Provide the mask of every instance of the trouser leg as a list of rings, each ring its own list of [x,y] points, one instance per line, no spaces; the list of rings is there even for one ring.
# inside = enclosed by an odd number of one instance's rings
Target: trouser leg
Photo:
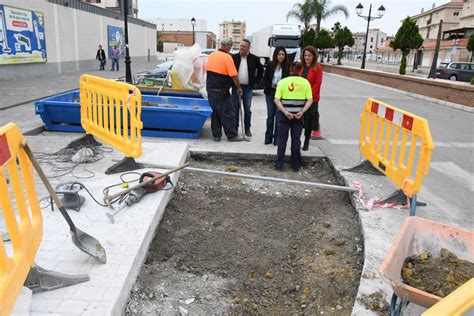
[[[222,135],[222,124],[220,118],[220,113],[219,115],[220,109],[219,103],[220,101],[220,97],[218,92],[210,91],[208,89],[208,101],[213,111],[212,110],[211,121],[211,129],[213,137],[221,137]]]
[[[238,132],[237,128],[235,126],[235,114],[233,104],[231,100],[231,97],[229,93],[225,93],[222,99],[222,110],[220,118],[227,138],[233,138],[237,136]]]
[[[275,140],[276,138],[275,118],[276,106],[274,102],[274,96],[272,95],[267,95],[265,96],[266,100],[267,112],[266,126],[265,139],[265,143],[271,143],[273,140],[275,136]]]
[[[275,167],[278,168],[282,168],[283,166],[286,148],[286,146],[288,138],[288,134],[290,127],[290,123],[287,117],[284,116],[281,112],[282,111],[278,111],[277,114],[278,127],[277,152],[277,159],[275,163]]]
[[[244,117],[244,124],[245,130],[249,130],[251,126],[251,113],[252,115],[251,109],[251,105],[253,93],[253,89],[249,86],[244,86],[243,89],[243,97]]]
[[[301,119],[294,119],[292,120],[291,121],[291,158],[292,166],[293,170],[297,170],[300,168],[301,164],[301,153],[300,149],[301,145],[301,136],[303,128],[303,120]]]

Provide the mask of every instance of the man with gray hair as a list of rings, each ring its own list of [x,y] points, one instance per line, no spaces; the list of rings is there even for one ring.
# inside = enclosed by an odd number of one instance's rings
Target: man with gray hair
[[[211,128],[214,139],[214,141],[219,142],[222,136],[222,128],[223,128],[229,142],[245,140],[238,135],[238,131],[235,124],[235,113],[231,102],[230,89],[233,83],[236,88],[236,93],[242,97],[242,90],[238,78],[238,74],[231,56],[229,53],[233,44],[232,38],[221,39],[221,48],[209,55],[206,68],[207,73],[206,86],[209,103],[213,111],[211,118]]]
[[[232,55],[236,69],[238,70],[238,78],[242,91],[242,99],[244,111],[244,121],[245,135],[251,138],[252,134],[250,129],[251,125],[251,104],[254,86],[260,82],[263,76],[264,70],[259,58],[250,52],[251,42],[247,39],[243,39],[240,44],[240,48],[238,53]],[[240,102],[235,90],[233,90],[232,97],[232,101],[236,115],[236,123],[237,130],[239,125],[239,114]]]

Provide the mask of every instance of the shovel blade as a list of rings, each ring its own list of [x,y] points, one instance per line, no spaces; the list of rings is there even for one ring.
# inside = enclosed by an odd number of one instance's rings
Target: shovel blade
[[[71,235],[73,243],[82,251],[97,259],[102,263],[106,264],[106,254],[105,250],[97,239],[86,233],[77,228],[75,232],[71,231]]]

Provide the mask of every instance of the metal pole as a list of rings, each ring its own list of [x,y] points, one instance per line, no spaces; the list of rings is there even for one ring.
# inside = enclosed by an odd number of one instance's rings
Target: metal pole
[[[438,33],[435,47],[434,54],[433,58],[432,63],[428,77],[429,78],[435,79],[436,77],[436,70],[438,57],[440,45],[442,31],[442,27],[443,21],[441,18],[439,25]]]
[[[193,46],[195,43],[195,37],[194,24],[192,24],[192,32],[193,42]]]
[[[361,69],[365,69],[366,55],[366,51],[367,47],[368,37],[369,27],[371,19],[371,12],[372,4],[370,4],[369,10],[369,14],[367,19],[368,23],[367,21],[366,39],[364,45],[363,58],[361,66]]]
[[[286,179],[282,178],[268,177],[254,175],[250,175],[231,172],[228,172],[206,169],[190,167],[186,167],[183,171],[191,171],[203,173],[214,174],[218,175],[234,177],[251,179],[256,180],[268,181],[295,184],[303,185],[312,186],[324,189],[329,189],[350,192],[356,192],[359,190],[355,188],[342,186],[325,184],[321,183],[303,181]],[[162,166],[144,163],[144,167],[152,168],[169,169],[176,168],[169,166]]]
[[[123,0],[123,4],[124,24],[124,29],[125,51],[125,68],[126,72],[125,74],[126,82],[132,84],[131,66],[131,62],[129,54],[128,35],[128,0]]]

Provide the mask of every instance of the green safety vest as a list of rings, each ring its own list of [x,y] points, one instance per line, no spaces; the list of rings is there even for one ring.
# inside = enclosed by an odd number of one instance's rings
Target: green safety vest
[[[278,84],[276,89],[275,98],[280,99],[282,103],[286,110],[292,113],[296,113],[302,110],[305,104],[308,99],[312,98],[312,91],[311,86],[307,79],[302,77],[296,76],[291,76],[281,80]]]

